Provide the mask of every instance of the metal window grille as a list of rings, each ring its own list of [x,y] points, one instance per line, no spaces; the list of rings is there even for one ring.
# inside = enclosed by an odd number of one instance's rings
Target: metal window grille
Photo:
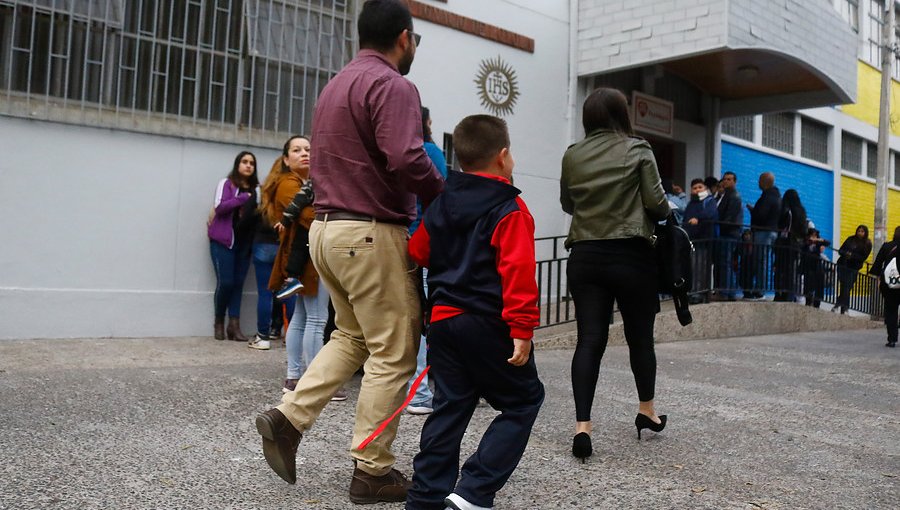
[[[743,116],[741,117],[735,117],[724,119],[722,122],[722,133],[748,141],[753,141],[754,116]]]
[[[828,139],[829,127],[824,124],[802,116],[801,123],[801,156],[807,158],[823,163],[828,163]]]
[[[788,153],[793,153],[794,139],[794,115],[790,113],[763,114],[762,137],[762,144],[767,147]]]
[[[869,10],[867,18],[868,24],[868,61],[876,67],[881,68],[881,54],[883,17],[885,6],[884,0],[869,0]]]
[[[853,30],[858,32],[859,28],[859,4],[858,0],[842,0],[839,5],[839,11],[844,20],[848,22]]]
[[[79,124],[176,134],[207,139],[280,145],[283,134],[308,132],[314,103],[323,86],[349,61],[354,48],[353,0],[67,0],[34,0],[22,1],[0,0],[0,98],[0,114],[73,122]]]
[[[867,153],[866,172],[866,176],[872,178],[876,178],[877,172],[877,145],[872,143],[867,143]]]
[[[894,61],[892,69],[892,75],[894,79],[900,80],[900,52],[894,51]],[[897,24],[897,20],[900,20],[900,10],[895,9],[895,28],[894,41],[895,45],[900,43],[900,25]]]
[[[861,138],[855,136],[845,132],[842,137],[841,166],[843,170],[850,172],[862,174],[862,152],[863,142]]]

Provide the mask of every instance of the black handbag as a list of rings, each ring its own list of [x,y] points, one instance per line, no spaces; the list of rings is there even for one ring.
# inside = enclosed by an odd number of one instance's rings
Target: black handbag
[[[658,280],[659,292],[672,295],[677,317],[682,327],[692,323],[692,318],[689,308],[688,297],[692,284],[692,255],[694,248],[688,235],[675,221],[674,217],[671,213],[665,222],[656,225],[654,244],[658,267]]]

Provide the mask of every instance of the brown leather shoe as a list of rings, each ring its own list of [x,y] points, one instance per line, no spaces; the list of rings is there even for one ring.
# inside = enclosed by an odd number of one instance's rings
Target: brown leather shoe
[[[356,504],[368,504],[380,502],[402,502],[406,500],[408,490],[412,483],[404,475],[395,469],[382,476],[373,476],[355,467],[350,485],[349,496],[351,501]]]
[[[239,318],[229,318],[228,324],[226,328],[226,335],[229,340],[233,340],[238,341],[247,342],[250,340],[242,333],[240,325]]]
[[[256,427],[263,440],[263,453],[268,464],[281,478],[291,484],[296,483],[296,454],[302,435],[279,410],[274,408],[256,416]]]
[[[224,318],[216,318],[214,324],[214,338],[217,340],[225,340],[225,333]]]

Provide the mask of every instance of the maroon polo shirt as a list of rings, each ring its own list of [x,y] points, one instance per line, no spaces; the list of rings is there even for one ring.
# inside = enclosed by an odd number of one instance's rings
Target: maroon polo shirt
[[[419,95],[415,86],[398,72],[397,68],[378,52],[364,49],[326,85],[318,99],[313,118],[311,149],[311,174],[316,186],[315,209],[317,213],[350,212],[368,215],[382,221],[410,224],[416,217],[416,195],[427,204],[442,190],[443,180],[424,149]]]

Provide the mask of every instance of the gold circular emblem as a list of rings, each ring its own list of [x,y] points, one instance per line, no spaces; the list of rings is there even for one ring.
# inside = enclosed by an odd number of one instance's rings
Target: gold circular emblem
[[[475,80],[482,106],[486,108],[495,115],[500,116],[512,115],[515,104],[520,94],[516,74],[512,67],[499,56],[495,59],[486,59],[481,62],[479,71]]]

